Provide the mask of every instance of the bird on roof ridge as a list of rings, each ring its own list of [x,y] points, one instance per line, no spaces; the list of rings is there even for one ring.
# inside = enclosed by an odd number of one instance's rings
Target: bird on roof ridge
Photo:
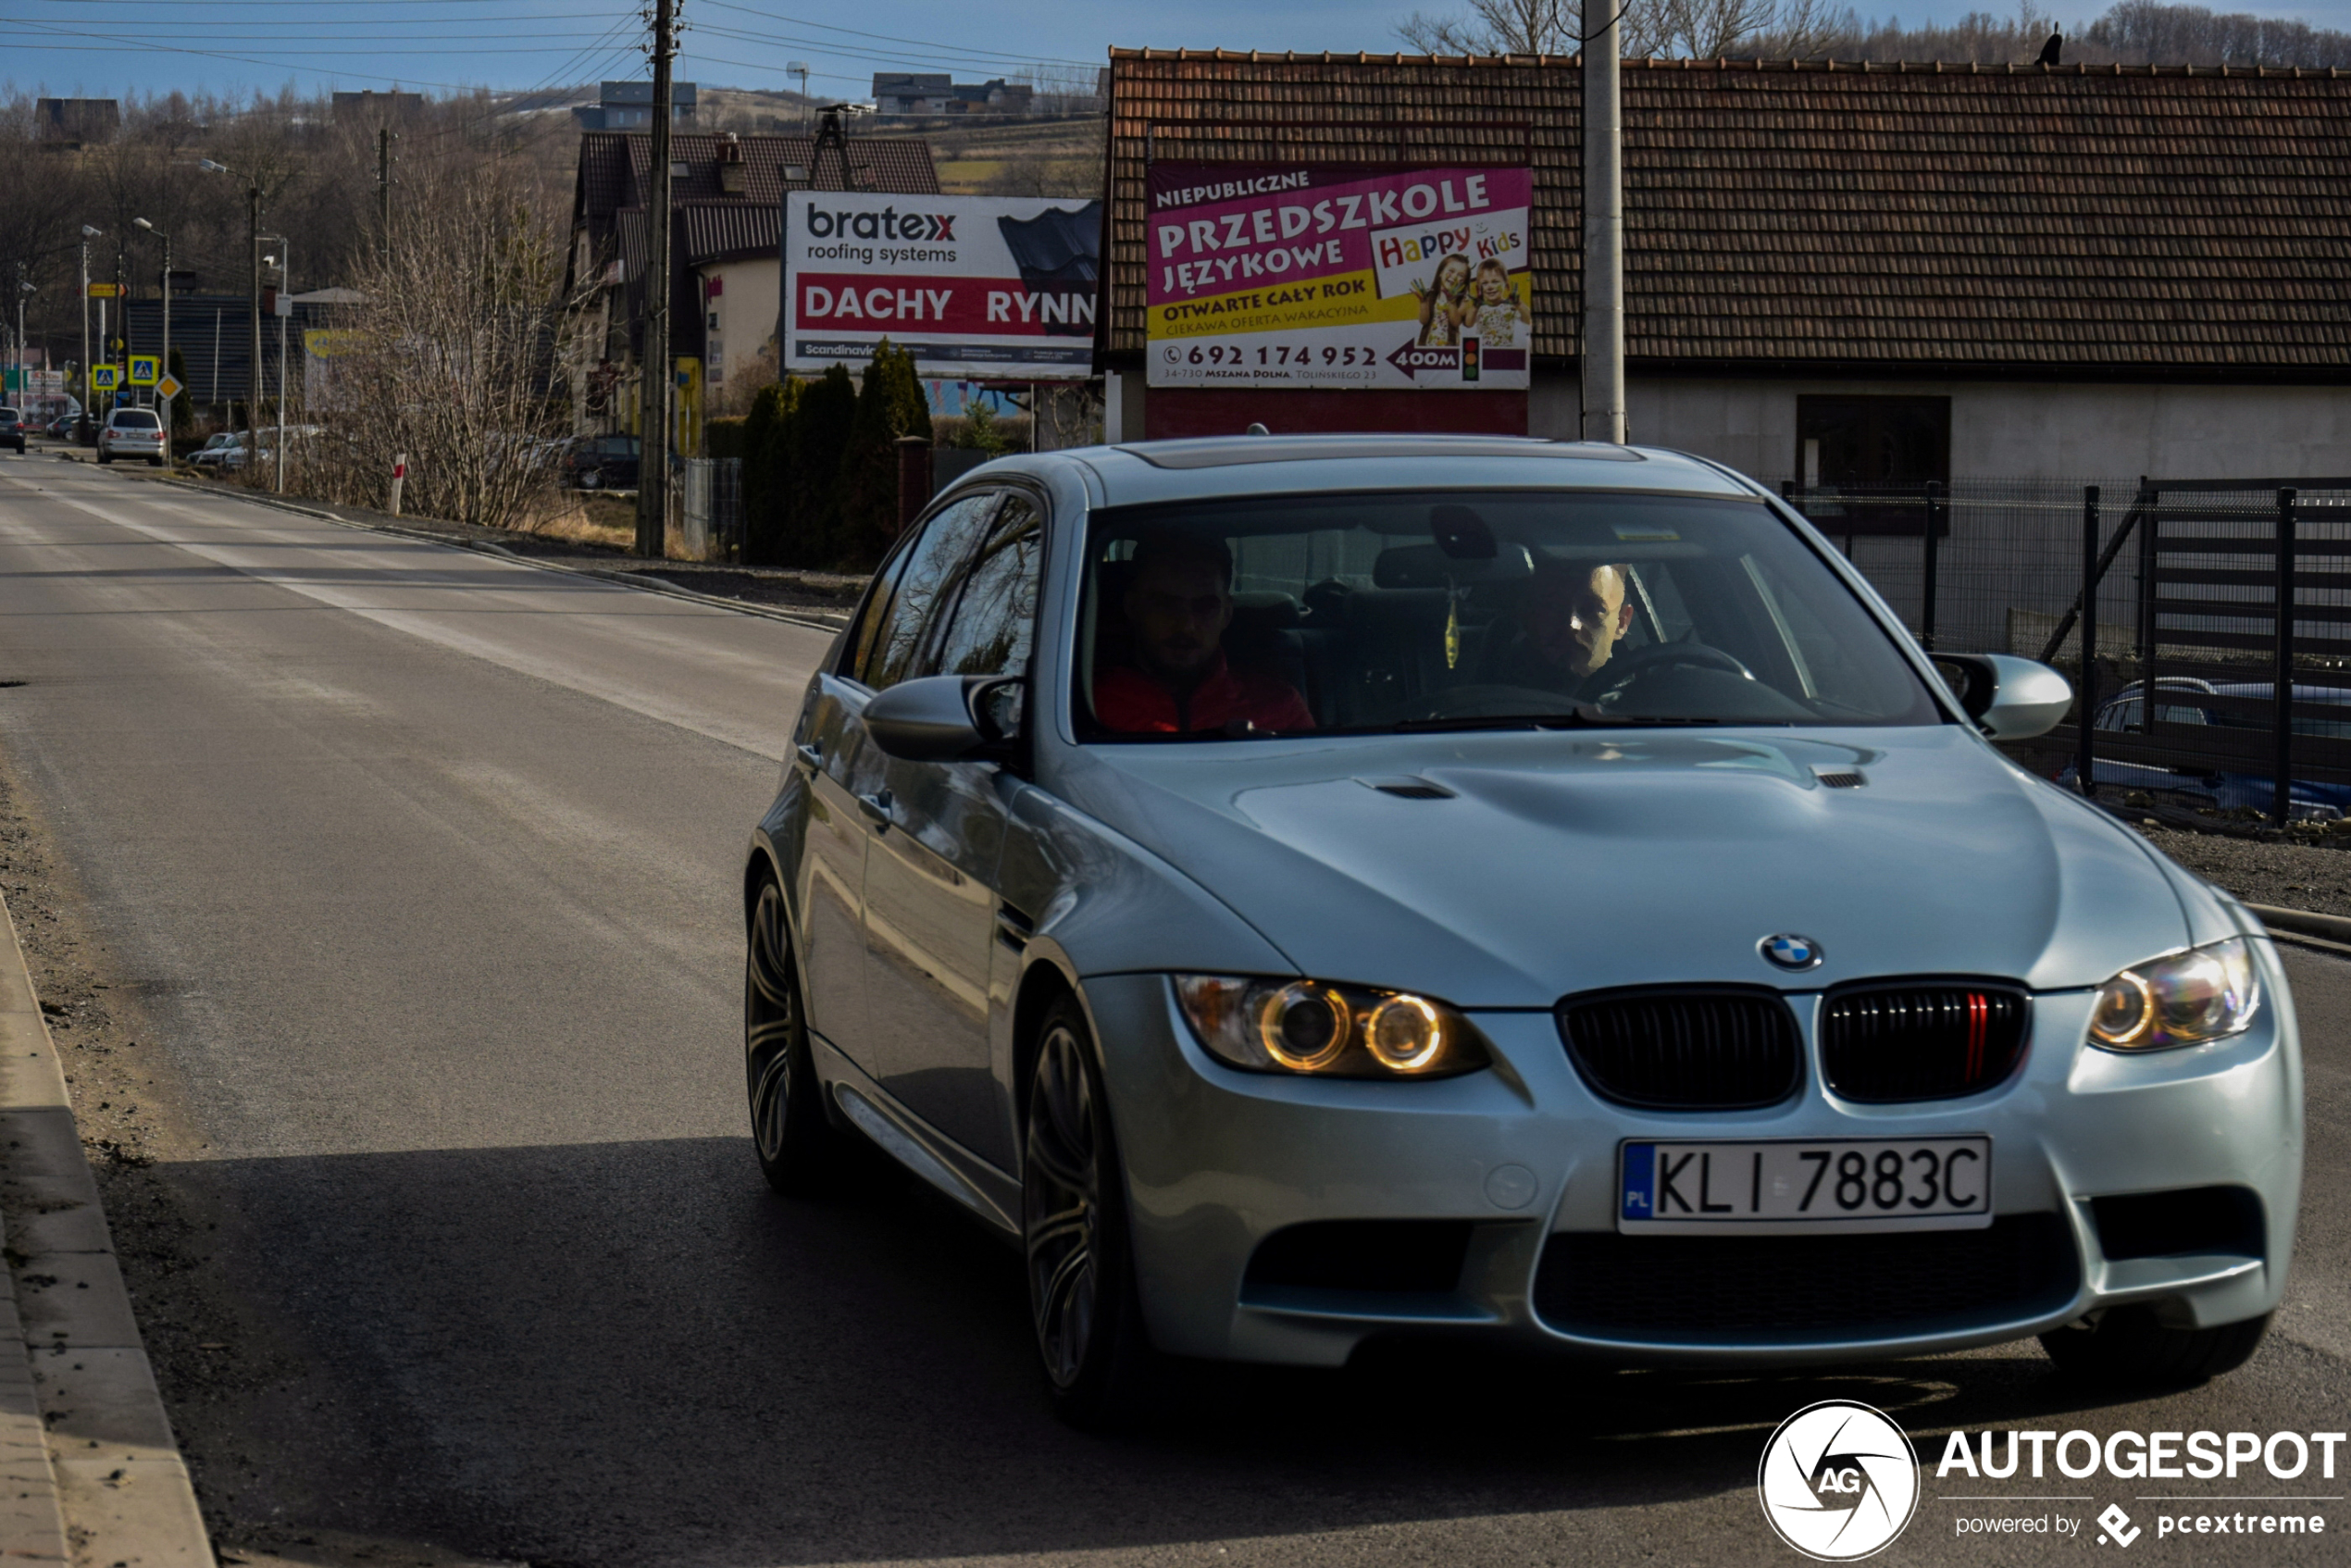
[[[2063,42],[2061,31],[2054,31],[2044,45],[2036,62],[2045,67],[2057,67],[2061,63],[2060,56]]]

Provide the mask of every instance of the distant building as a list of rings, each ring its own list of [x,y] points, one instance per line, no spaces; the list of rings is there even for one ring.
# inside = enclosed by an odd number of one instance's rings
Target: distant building
[[[38,140],[56,146],[74,148],[110,142],[120,129],[120,113],[118,100],[81,98],[39,98],[34,108]]]
[[[877,113],[887,115],[946,115],[977,113],[1022,115],[1029,113],[1036,90],[1030,85],[996,79],[979,84],[958,84],[948,75],[877,71],[873,78],[872,95]]]
[[[927,143],[919,138],[848,136],[840,114],[827,113],[814,136],[680,134],[672,140],[671,244],[675,263],[670,311],[673,356],[703,361],[705,385],[715,392],[731,374],[740,375],[775,336],[780,304],[780,205],[787,190],[825,190],[938,194],[939,183]],[[651,173],[649,135],[604,133],[583,136],[576,188],[566,295],[584,299],[572,394],[578,430],[630,429],[649,249],[647,197]]]
[[[332,96],[332,116],[339,121],[353,119],[399,119],[420,113],[426,104],[422,93],[363,90],[355,92],[333,92]]]
[[[583,131],[622,131],[649,130],[653,120],[653,90],[651,81],[603,81],[598,105],[576,106],[572,112]],[[673,82],[672,122],[690,125],[697,116],[697,85],[692,82]]]

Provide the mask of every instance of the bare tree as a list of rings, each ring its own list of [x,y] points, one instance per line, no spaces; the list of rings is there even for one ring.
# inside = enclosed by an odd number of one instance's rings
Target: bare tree
[[[569,421],[557,392],[568,379],[554,356],[577,341],[568,319],[580,302],[562,298],[564,245],[555,227],[528,201],[528,180],[508,166],[493,164],[423,170],[396,247],[356,269],[354,280],[367,302],[352,307],[319,357],[322,389],[310,412],[325,431],[305,448],[301,479],[309,493],[368,504],[379,504],[397,456],[407,459],[406,503],[422,514],[489,527],[515,527],[544,499],[553,482],[554,457]]]

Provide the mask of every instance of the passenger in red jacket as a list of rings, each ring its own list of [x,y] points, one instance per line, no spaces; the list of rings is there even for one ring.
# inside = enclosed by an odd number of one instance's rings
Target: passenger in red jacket
[[[1138,540],[1123,608],[1133,635],[1134,664],[1097,667],[1094,682],[1094,711],[1105,728],[1127,733],[1287,732],[1313,729],[1313,717],[1299,691],[1275,676],[1229,668],[1220,641],[1233,616],[1231,553],[1221,539],[1172,529]]]

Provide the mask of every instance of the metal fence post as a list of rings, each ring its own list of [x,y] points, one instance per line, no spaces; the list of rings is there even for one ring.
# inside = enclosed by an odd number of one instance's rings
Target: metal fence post
[[[2276,493],[2276,582],[2274,590],[2275,671],[2273,678],[2275,770],[2273,806],[2276,822],[2282,827],[2290,821],[2293,742],[2292,716],[2294,679],[2293,652],[2296,606],[2295,570],[2295,490],[2282,487]]]
[[[1925,526],[1922,566],[1922,645],[1931,652],[1935,646],[1938,554],[1938,536],[1944,509],[1943,488],[1939,481],[1928,481],[1925,487]]]
[[[2158,690],[2158,558],[2160,542],[2160,494],[2148,489],[2146,478],[2142,475],[2137,501],[2140,515],[2139,597],[2139,648],[2143,698],[2141,733],[2152,736],[2158,717],[2158,705],[2154,699]]]
[[[2096,593],[2100,539],[2099,486],[2084,487],[2082,608],[2079,622],[2081,659],[2078,690],[2077,787],[2087,799],[2096,799],[2094,766],[2094,734],[2096,713]]]

